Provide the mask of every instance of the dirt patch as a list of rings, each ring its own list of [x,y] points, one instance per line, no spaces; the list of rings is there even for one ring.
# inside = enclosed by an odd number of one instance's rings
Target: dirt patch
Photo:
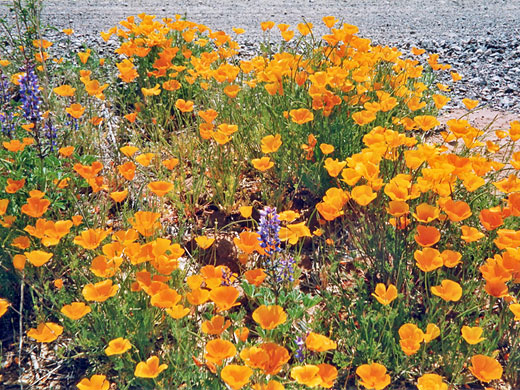
[[[520,121],[520,115],[512,112],[488,108],[483,108],[469,113],[464,109],[455,109],[445,112],[438,119],[444,126],[448,120],[461,118],[468,120],[471,125],[483,131],[487,129],[490,131],[503,130],[507,131],[510,127],[510,123],[513,121]]]

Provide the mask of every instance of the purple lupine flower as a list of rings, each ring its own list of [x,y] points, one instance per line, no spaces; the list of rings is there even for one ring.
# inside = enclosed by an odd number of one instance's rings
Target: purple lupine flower
[[[10,112],[4,113],[0,112],[0,128],[4,134],[10,138],[15,129],[14,119],[13,116],[12,112]]]
[[[291,256],[283,256],[277,260],[275,265],[276,273],[276,277],[278,282],[294,282],[295,264],[295,259]]]
[[[222,285],[225,286],[229,286],[232,284],[231,277],[232,279],[232,274],[231,270],[229,273],[227,267],[223,267],[222,270]]]
[[[303,362],[304,358],[304,347],[305,343],[302,337],[298,336],[297,336],[295,340],[295,344],[297,345],[297,349],[294,354],[295,359],[299,361],[299,362]]]
[[[277,213],[276,212],[276,208],[265,207],[264,210],[260,211],[260,219],[259,228],[258,232],[260,236],[260,245],[264,250],[268,257],[272,257],[276,253],[281,251],[279,234],[280,228],[280,221]]]
[[[45,136],[49,142],[50,151],[53,152],[57,145],[56,138],[57,140],[57,131],[56,129],[51,122],[51,121],[47,120],[45,123],[44,127],[45,131]]]
[[[23,115],[26,120],[32,123],[38,122],[41,118],[41,114],[40,110],[41,100],[38,78],[34,70],[31,66],[27,66],[25,70],[25,74],[21,77],[19,81]]]

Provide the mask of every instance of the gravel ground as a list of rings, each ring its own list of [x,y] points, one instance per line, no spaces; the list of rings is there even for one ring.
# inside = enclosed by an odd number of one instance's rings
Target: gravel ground
[[[440,54],[440,62],[451,64],[464,78],[454,90],[455,98],[451,106],[460,106],[460,100],[464,97],[478,99],[487,103],[490,108],[520,113],[520,0],[302,0],[164,0],[160,1],[152,0],[44,0],[43,20],[60,28],[70,27],[75,30],[75,44],[79,46],[84,43],[106,48],[98,33],[107,30],[128,16],[145,12],[160,17],[181,14],[196,22],[205,24],[215,30],[221,29],[231,33],[231,27],[241,27],[247,30],[239,41],[246,53],[253,52],[262,38],[259,23],[266,20],[296,24],[304,20],[314,23],[316,32],[323,33],[321,18],[331,14],[344,22],[358,26],[360,30],[359,36],[371,38],[375,43],[396,46],[403,50],[415,46]],[[0,16],[7,14],[7,2],[0,2]]]

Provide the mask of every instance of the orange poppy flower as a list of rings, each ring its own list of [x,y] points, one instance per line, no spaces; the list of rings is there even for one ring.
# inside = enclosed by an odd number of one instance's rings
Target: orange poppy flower
[[[414,121],[420,129],[424,131],[428,131],[435,127],[440,125],[440,123],[437,119],[436,117],[428,115],[422,115],[420,116],[415,116],[413,119]]]
[[[280,133],[275,135],[269,135],[262,138],[261,143],[261,149],[263,153],[267,154],[276,152],[280,147],[282,144],[281,137]]]
[[[108,84],[101,85],[98,80],[87,80],[89,81],[84,81],[84,83],[85,89],[90,96],[94,96],[100,100],[104,100],[105,96],[104,96],[103,92],[108,86]]]
[[[461,299],[462,293],[462,289],[460,285],[456,282],[446,279],[441,282],[441,285],[437,286],[432,286],[431,289],[432,294],[440,297],[446,301],[453,301],[455,302]]]
[[[389,284],[388,288],[382,283],[378,283],[375,289],[375,293],[370,294],[375,297],[378,302],[384,305],[387,305],[397,298],[398,294],[396,287],[392,284]]]
[[[462,227],[461,225],[462,236],[461,234],[461,239],[467,242],[472,242],[477,241],[484,237],[485,235],[477,229],[476,228],[463,225]]]
[[[370,203],[377,197],[377,193],[373,191],[371,187],[367,185],[361,185],[353,188],[351,194],[352,199],[362,206],[366,206]]]
[[[69,85],[67,84],[57,87],[53,88],[53,92],[60,96],[65,97],[70,97],[74,96],[76,89],[77,88],[73,88]]]
[[[503,369],[499,362],[494,358],[479,354],[475,355],[471,358],[471,365],[469,368],[472,374],[478,379],[483,382],[489,382],[493,380],[501,379],[503,373]]]
[[[441,236],[439,231],[436,227],[420,225],[417,228],[417,234],[413,237],[417,243],[423,247],[429,247],[435,244],[439,241]]]
[[[119,286],[113,284],[112,280],[108,279],[94,284],[86,284],[82,290],[82,294],[87,301],[105,302],[109,298],[115,296],[118,290]]]
[[[461,221],[468,218],[472,215],[471,209],[467,203],[463,201],[455,201],[450,199],[443,203],[442,207],[444,212],[448,215],[448,217],[451,221],[456,222]]]
[[[157,181],[153,182],[150,182],[147,186],[154,194],[160,197],[164,196],[166,193],[170,192],[174,188],[173,184],[168,182],[162,181]]]
[[[215,335],[219,336],[231,325],[231,321],[227,320],[226,322],[225,318],[219,315],[215,315],[210,320],[202,322],[201,329],[202,331],[207,334]]]
[[[121,146],[119,150],[126,156],[130,158],[138,151],[139,151],[139,148],[134,146],[128,145],[122,147]]]
[[[319,375],[320,370],[318,366],[314,365],[306,365],[304,366],[294,366],[291,370],[290,375],[297,383],[305,385],[309,387],[313,387],[317,386],[321,384],[321,378]]]
[[[376,112],[366,110],[362,110],[351,115],[352,118],[357,125],[362,126],[363,126],[367,124],[376,120]]]
[[[118,76],[123,82],[128,83],[132,82],[135,78],[139,76],[139,75],[136,68],[132,62],[128,59],[124,59],[124,60],[116,64],[118,71],[119,69],[119,74]]]
[[[248,282],[249,283],[258,287],[264,281],[267,276],[263,269],[260,268],[247,271],[243,274]]]
[[[130,123],[134,123],[137,118],[138,113],[137,112],[133,112],[131,113],[125,114],[123,117],[129,121]]]
[[[103,169],[103,164],[98,161],[94,161],[90,166],[77,163],[73,166],[73,169],[82,177],[87,180],[95,178],[99,172]]]
[[[429,343],[431,341],[436,338],[440,336],[440,330],[438,326],[431,323],[427,325],[426,331],[424,334],[424,340],[425,344]]]
[[[195,274],[196,275],[192,275],[186,278],[186,282],[191,290],[194,290],[200,288],[200,287],[204,281],[204,279],[201,275]]]
[[[155,153],[145,153],[138,155],[135,159],[136,162],[145,167],[148,167],[151,163],[152,159],[155,157]]]
[[[325,363],[318,364],[319,371],[318,374],[321,380],[320,386],[329,389],[333,386],[335,381],[338,376],[338,372],[337,368],[329,364]]]
[[[125,190],[121,191],[115,191],[110,193],[110,197],[116,202],[118,203],[123,202],[126,198],[128,194],[128,190]]]
[[[240,206],[239,209],[240,215],[244,218],[250,218],[252,214],[252,210],[253,210],[252,206]]]
[[[407,103],[408,108],[412,111],[416,111],[421,109],[425,107],[427,102],[421,101],[420,97],[416,96],[413,96]]]
[[[58,244],[61,238],[68,234],[73,224],[72,221],[67,220],[63,221],[58,221],[54,222],[43,219],[37,219],[35,226],[28,225],[23,229],[33,236],[41,239],[43,245],[48,246],[52,246]]]
[[[145,361],[147,362],[139,362],[136,367],[134,372],[134,376],[142,378],[155,378],[162,372],[168,368],[168,365],[164,364],[159,364],[159,358],[156,356],[152,356]]]
[[[0,298],[0,317],[1,317],[6,313],[9,306],[10,306],[9,302],[5,299],[4,298]]]
[[[213,109],[209,109],[205,111],[199,111],[198,114],[206,123],[211,123],[217,118],[218,114],[218,112]]]
[[[346,165],[348,163],[345,161],[340,161],[337,159],[327,158],[324,163],[324,166],[328,173],[331,177],[337,177]]]
[[[450,250],[444,250],[441,254],[441,255],[443,261],[443,265],[449,268],[453,268],[461,262],[462,255],[458,252]]]
[[[262,172],[266,171],[274,166],[274,162],[272,162],[268,156],[264,156],[264,157],[258,159],[252,159],[251,162],[255,169],[257,169]]]
[[[167,159],[162,161],[162,165],[168,169],[168,170],[172,170],[179,164],[179,160],[176,158],[170,158],[172,159]]]
[[[479,219],[483,226],[489,231],[495,230],[503,224],[503,219],[500,210],[493,211],[489,209],[483,209],[479,215]]]
[[[89,58],[90,57],[91,49],[88,49],[84,52],[79,52],[77,53],[79,58],[80,58],[80,61],[85,65]]]
[[[287,350],[283,347],[275,343],[263,343],[261,345],[243,349],[240,354],[241,359],[250,367],[261,369],[265,375],[275,375],[279,373],[284,365],[289,361],[290,356]]]
[[[210,296],[210,292],[208,290],[199,288],[194,288],[191,292],[186,294],[186,297],[189,303],[195,306],[200,305],[205,303],[209,300]]]
[[[83,303],[84,302],[71,302],[73,303],[63,306],[60,311],[63,314],[70,319],[75,320],[77,320],[83,317],[87,314],[91,312],[91,308]]]
[[[437,109],[441,109],[452,99],[443,95],[435,94],[431,96]]]
[[[25,236],[17,236],[11,243],[11,245],[20,249],[23,250],[27,249],[30,245],[31,244],[29,238]]]
[[[75,386],[80,390],[109,390],[110,386],[110,382],[106,380],[106,376],[102,375],[93,375],[90,379],[84,378]]]
[[[194,102],[189,100],[187,101],[186,101],[183,99],[178,99],[175,104],[175,107],[180,111],[184,113],[193,111],[194,106]]]
[[[162,289],[151,297],[151,305],[162,308],[169,308],[178,304],[181,299],[181,297],[176,290],[169,288]]]
[[[145,237],[152,236],[157,229],[161,227],[161,223],[157,221],[161,215],[158,213],[143,211],[139,211],[134,214],[134,217],[129,220],[135,230]]]
[[[232,390],[236,390],[240,389],[249,383],[249,379],[254,372],[248,367],[234,364],[230,364],[223,368],[220,374],[222,379]]]
[[[275,24],[273,21],[265,21],[260,23],[261,27],[262,30],[264,31],[269,30],[273,28]]]
[[[11,152],[22,152],[25,148],[26,144],[25,144],[20,141],[16,139],[10,141],[9,142],[5,141],[3,143],[4,148]]]
[[[311,121],[315,118],[312,112],[307,109],[303,108],[299,109],[294,109],[289,112],[290,117],[293,122],[301,125]]]
[[[259,383],[252,385],[252,389],[255,390],[285,390],[285,387],[279,382],[275,380],[270,380],[267,384],[261,383]]]
[[[169,80],[162,83],[162,87],[164,90],[171,91],[175,91],[181,88],[182,85],[181,85],[179,81],[175,80]]]
[[[229,286],[222,286],[214,288],[210,291],[209,296],[210,300],[215,303],[218,312],[224,311],[241,304],[236,302],[239,295],[239,291],[235,287]]]
[[[170,308],[168,308],[165,310],[167,314],[171,317],[175,319],[179,319],[185,317],[190,311],[190,309],[185,307],[181,305],[175,305]]]
[[[63,279],[59,278],[60,279],[55,279],[53,282],[54,287],[59,290],[63,287]]]
[[[21,271],[25,268],[25,264],[26,260],[27,260],[25,256],[20,254],[18,254],[14,256],[12,260],[14,268]]]
[[[323,143],[319,145],[321,152],[325,155],[327,155],[333,153],[335,149],[334,150],[334,146],[329,144]]]
[[[35,191],[30,192],[31,197],[27,199],[27,203],[21,206],[21,212],[32,217],[37,218],[41,217],[48,209],[51,203],[48,199],[44,199],[39,195],[43,193],[41,193],[35,196]]]
[[[282,324],[286,322],[287,316],[285,312],[281,306],[277,305],[268,306],[262,305],[253,312],[252,316],[254,321],[260,325],[262,329],[268,330],[273,329]]]
[[[5,228],[10,228],[14,222],[15,222],[16,218],[15,216],[10,216],[6,215],[3,219],[0,219],[0,225],[4,227]]]
[[[260,237],[258,233],[245,231],[239,234],[239,239],[235,237],[233,241],[238,248],[247,254],[250,254],[255,251],[261,252],[260,242],[259,239]]]
[[[413,324],[408,323],[401,326],[398,332],[400,337],[400,345],[404,353],[408,356],[415,354],[420,348],[420,344],[424,339],[424,335],[423,331]]]
[[[66,146],[68,147],[63,147],[58,150],[59,153],[64,157],[70,157],[74,151],[75,149],[75,147],[73,146]]]
[[[240,341],[245,342],[247,339],[249,335],[249,329],[246,327],[243,327],[236,329],[234,332],[235,335]]]
[[[216,131],[218,132],[213,132],[211,133],[211,137],[220,145],[224,145],[230,141],[231,139],[230,137],[220,131]]]
[[[55,323],[49,322],[45,323],[40,323],[36,329],[32,328],[27,332],[27,336],[34,339],[38,342],[42,343],[46,343],[51,342],[55,340],[61,335],[63,331],[63,327]]]
[[[89,229],[81,232],[80,235],[76,236],[73,241],[75,244],[80,246],[85,249],[96,249],[107,236],[111,233],[112,229],[105,230],[100,228],[96,229]]]
[[[105,349],[105,353],[107,356],[118,355],[123,354],[124,353],[132,348],[130,341],[125,339],[121,337],[109,341],[108,347]]]
[[[508,295],[508,288],[503,279],[499,278],[493,278],[486,280],[485,290],[488,294],[497,298],[502,298]]]
[[[416,207],[415,212],[411,215],[418,221],[424,223],[428,223],[434,220],[439,218],[440,212],[438,208],[430,205],[426,203],[422,203]]]
[[[326,16],[322,18],[323,23],[329,28],[332,28],[334,25],[338,20],[333,16]]]
[[[39,250],[33,250],[35,251],[28,252],[24,252],[24,254],[29,262],[35,266],[35,267],[39,267],[45,264],[50,260],[53,255],[54,254],[46,252]]]
[[[207,249],[214,243],[215,239],[215,238],[204,236],[197,236],[195,239],[196,242],[199,247],[204,250]]]
[[[161,92],[160,86],[161,85],[157,84],[152,88],[146,88],[142,87],[141,90],[142,94],[146,97],[153,96],[158,96]]]
[[[479,102],[478,100],[472,100],[467,98],[463,98],[465,99],[462,99],[462,102],[468,110],[472,110],[473,109],[477,106],[478,106]]]
[[[294,36],[294,31],[290,30],[285,31],[281,32],[282,38],[287,42],[291,40]]]
[[[440,375],[434,374],[425,374],[418,378],[417,385],[418,390],[448,390],[448,384],[444,383],[443,379]]]
[[[120,174],[126,179],[130,181],[134,179],[135,174],[136,166],[133,162],[127,162],[117,167]]]
[[[326,336],[312,332],[310,332],[305,340],[306,345],[309,350],[317,352],[323,352],[337,348],[337,344]]]
[[[6,213],[9,202],[9,199],[0,199],[0,216],[2,216]]]
[[[240,88],[238,85],[234,84],[235,85],[229,85],[224,88],[224,92],[228,97],[232,99],[235,98],[240,90]]]
[[[217,365],[221,365],[223,360],[233,357],[236,353],[236,349],[234,345],[230,342],[226,340],[219,339],[215,339],[208,342],[205,347],[206,352],[204,356],[206,360],[207,360]]]
[[[397,201],[399,200],[394,201],[393,200],[389,202],[389,207],[386,208],[387,212],[391,215],[395,217],[400,217],[409,213],[409,206],[405,201]]]
[[[482,337],[483,329],[477,326],[478,327],[472,327],[464,326],[461,328],[461,332],[462,336],[467,343],[473,345],[477,344],[484,340],[486,339]]]
[[[516,303],[509,305],[509,309],[514,315],[514,320],[516,321],[520,321],[520,304]]]
[[[339,217],[344,214],[344,212],[335,206],[325,202],[321,202],[316,205],[316,208],[322,217],[327,221],[331,221]]]
[[[86,108],[77,103],[73,104],[72,104],[64,110],[70,115],[70,116],[76,119],[79,119],[84,113]]]

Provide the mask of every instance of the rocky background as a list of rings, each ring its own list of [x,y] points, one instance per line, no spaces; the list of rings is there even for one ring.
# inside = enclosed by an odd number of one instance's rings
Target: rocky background
[[[324,33],[322,16],[333,15],[343,22],[359,26],[359,36],[371,38],[374,43],[395,46],[404,51],[414,46],[440,54],[440,62],[449,64],[465,78],[457,84],[451,107],[461,106],[460,100],[465,97],[480,100],[491,108],[520,114],[520,0],[291,0],[109,0],[44,0],[43,20],[59,28],[71,28],[75,30],[74,45],[78,48],[85,44],[91,46],[106,47],[99,35],[99,31],[106,31],[128,16],[144,12],[162,17],[172,17],[176,14],[186,15],[189,20],[205,24],[215,30],[224,30],[231,34],[231,27],[241,27],[247,31],[238,38],[246,55],[255,51],[262,38],[262,32],[259,25],[261,21],[272,20],[278,23],[298,24],[304,20],[314,24],[316,34]],[[8,10],[10,1],[0,1],[0,17],[12,18]],[[276,28],[272,37],[279,39]]]

